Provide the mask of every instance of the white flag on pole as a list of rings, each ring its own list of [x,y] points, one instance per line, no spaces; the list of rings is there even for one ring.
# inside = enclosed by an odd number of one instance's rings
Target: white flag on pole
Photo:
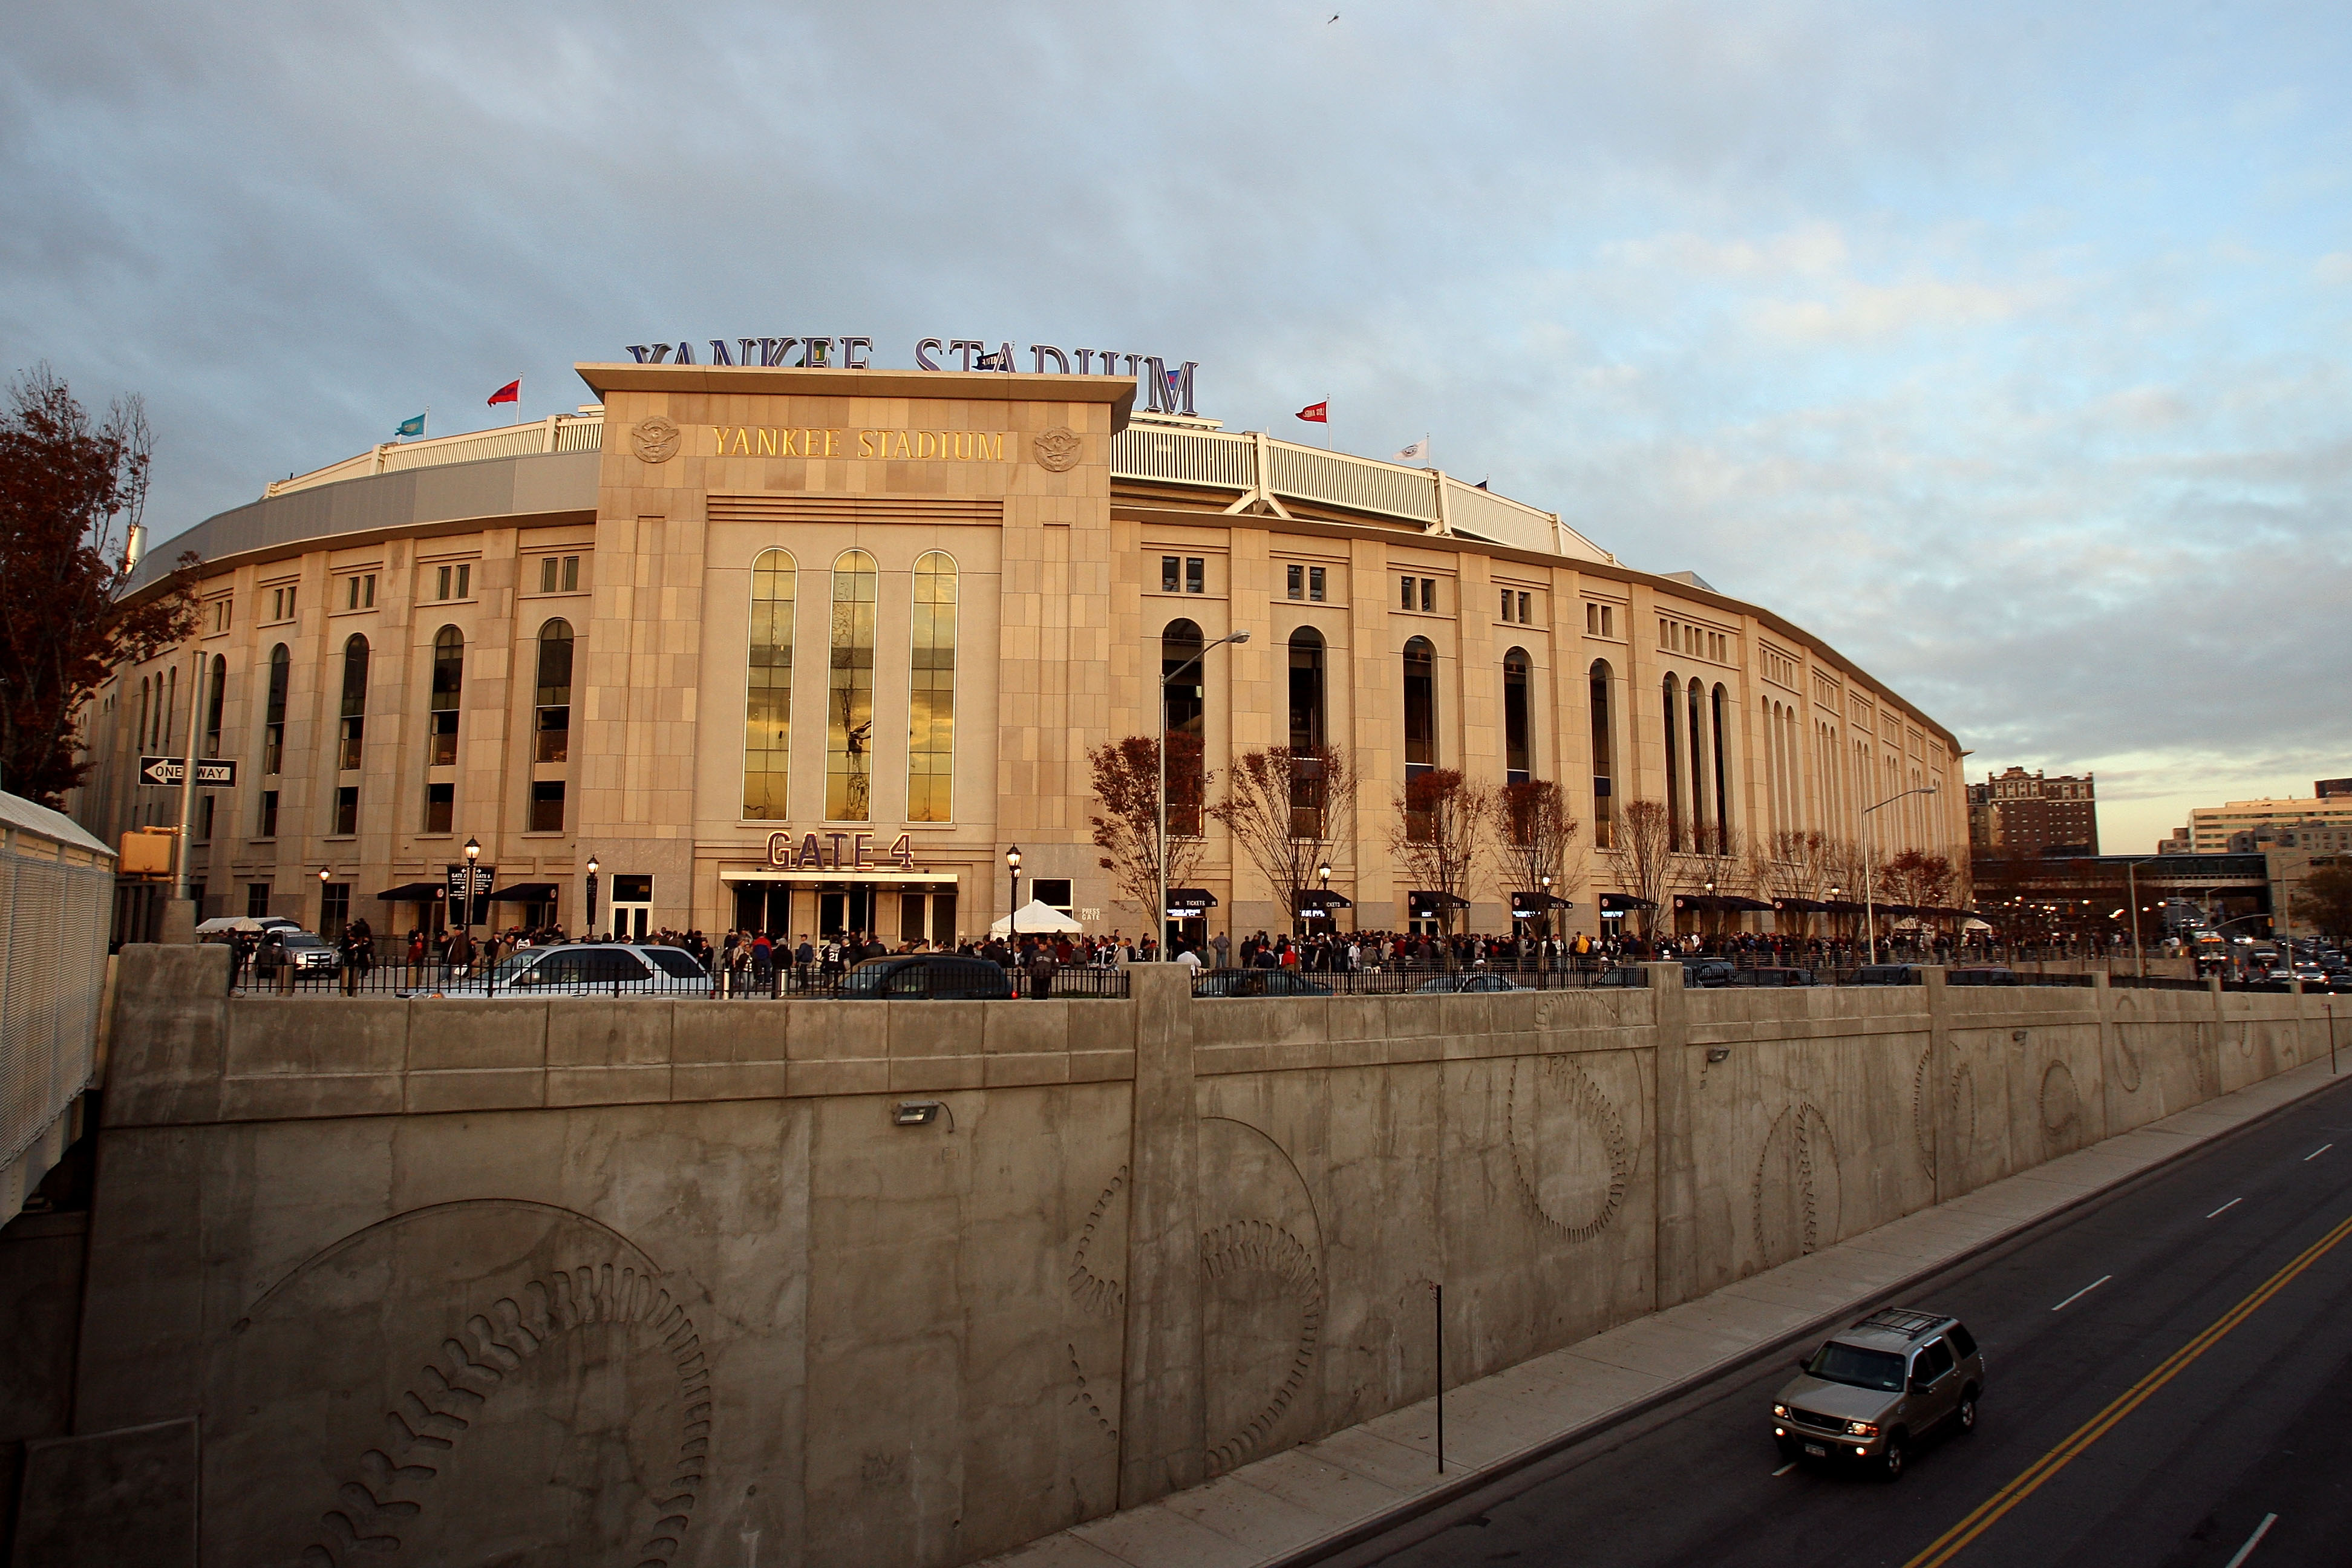
[[[1392,461],[1399,463],[1417,463],[1425,462],[1429,455],[1430,439],[1425,437],[1402,448],[1394,455]]]

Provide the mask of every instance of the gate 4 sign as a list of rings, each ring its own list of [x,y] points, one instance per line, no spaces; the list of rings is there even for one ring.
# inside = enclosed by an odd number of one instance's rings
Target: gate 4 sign
[[[142,784],[163,786],[175,786],[183,784],[186,772],[186,763],[182,759],[142,755],[139,777]],[[198,760],[195,763],[195,785],[204,788],[234,788],[236,784],[236,763],[235,760]]]

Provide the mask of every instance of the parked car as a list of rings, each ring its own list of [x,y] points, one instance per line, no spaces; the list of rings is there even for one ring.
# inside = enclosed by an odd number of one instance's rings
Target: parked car
[[[1734,984],[1735,964],[1718,960],[1684,959],[1684,982],[1685,988],[1721,988]]]
[[[1771,1407],[1772,1434],[1783,1458],[1868,1465],[1890,1481],[1899,1479],[1917,1441],[1946,1425],[1961,1436],[1974,1431],[1986,1376],[1984,1356],[1970,1333],[1957,1319],[1937,1313],[1891,1308],[1870,1314],[1831,1338],[1798,1365],[1800,1374],[1775,1394]]]
[[[1329,987],[1296,972],[1280,969],[1250,969],[1230,968],[1207,971],[1196,979],[1193,994],[1197,997],[1325,996],[1332,994]]]
[[[2014,986],[2025,984],[2025,978],[2007,967],[1990,965],[1954,967],[1947,971],[1946,981],[1948,985],[1993,985]]]
[[[1491,973],[1466,973],[1435,977],[1416,987],[1416,994],[1499,993],[1524,989],[1501,974]]]
[[[528,997],[551,995],[707,995],[709,976],[694,956],[679,948],[614,943],[566,943],[519,951],[502,961],[486,975],[478,973],[421,988],[423,992],[451,997],[470,996]]]
[[[1760,966],[1736,971],[1729,983],[1733,987],[1761,987],[1811,986],[1820,984],[1811,970],[1799,967]]]
[[[1596,987],[1647,988],[1648,984],[1646,971],[1638,965],[1622,965],[1608,970],[1597,975],[1592,984]]]
[[[1907,964],[1866,964],[1856,970],[1853,984],[1860,985],[1915,985],[1923,984],[1923,973],[1917,966]]]
[[[985,958],[935,953],[902,955],[866,960],[849,971],[840,994],[845,999],[895,999],[987,1000],[1013,998],[1017,993],[1012,978],[1001,965]]]

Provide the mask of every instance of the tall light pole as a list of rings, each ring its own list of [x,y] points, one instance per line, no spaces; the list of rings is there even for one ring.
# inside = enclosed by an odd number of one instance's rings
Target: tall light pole
[[[1903,791],[1864,809],[1862,814],[1865,858],[1865,918],[1869,963],[1875,965],[1874,899],[1874,868],[1870,816],[1885,806],[1916,795],[1934,795],[1937,787],[1931,784]]]
[[[2136,872],[2137,865],[2155,862],[2158,858],[2145,858],[2127,862],[2127,902],[2132,921],[2132,938],[2135,960],[2135,971],[2137,977],[2145,978],[2144,952],[2140,936],[2136,889]]]
[[[476,901],[475,886],[476,868],[482,849],[478,841],[471,835],[463,848],[466,861],[466,900],[464,925],[467,931],[475,921]]]
[[[586,879],[585,885],[587,930],[585,934],[588,940],[594,940],[597,917],[597,905],[599,861],[592,853],[585,864]]]
[[[1004,858],[1011,877],[1011,893],[1008,907],[1008,935],[1017,948],[1019,900],[1018,891],[1022,854],[1017,844],[1008,847]]]
[[[1157,897],[1155,921],[1160,927],[1157,942],[1162,962],[1166,957],[1168,910],[1167,861],[1168,816],[1167,806],[1167,689],[1171,681],[1194,665],[1202,663],[1209,650],[1224,644],[1240,645],[1250,640],[1250,632],[1241,629],[1203,646],[1200,651],[1172,669],[1164,670],[1160,679],[1161,689],[1158,706],[1159,721],[1157,814],[1157,836],[1154,846]]]

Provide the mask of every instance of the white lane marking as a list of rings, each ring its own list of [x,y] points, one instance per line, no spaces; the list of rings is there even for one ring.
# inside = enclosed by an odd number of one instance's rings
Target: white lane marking
[[[2302,1158],[2305,1163],[2324,1153],[2334,1147],[2333,1141],[2315,1150],[2311,1153]]]
[[[2054,1311],[2062,1310],[2109,1280],[2114,1277],[2110,1274],[2100,1278],[2055,1305],[2050,1310]]]
[[[1797,1468],[1797,1462],[1792,1460],[1788,1462],[1771,1473],[1772,1477],[1777,1478],[1786,1474]]]
[[[2233,1198],[2204,1217],[2210,1219],[2217,1216],[2242,1201],[2242,1196],[2239,1198]]]
[[[2266,1515],[2251,1536],[2230,1561],[2225,1568],[2239,1568],[2253,1552],[2279,1518],[2274,1512]]]

